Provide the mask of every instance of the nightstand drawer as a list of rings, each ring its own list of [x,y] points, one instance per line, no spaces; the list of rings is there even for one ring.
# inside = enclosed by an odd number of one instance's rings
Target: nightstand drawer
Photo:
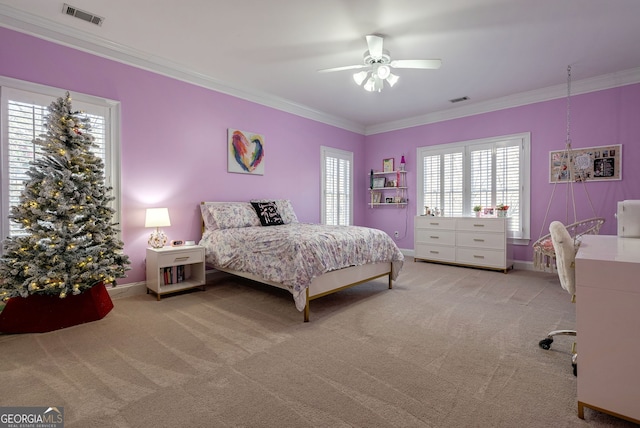
[[[158,254],[158,267],[162,267],[188,264],[199,263],[204,261],[204,252],[200,249],[195,249],[191,250],[174,251],[164,254]]]

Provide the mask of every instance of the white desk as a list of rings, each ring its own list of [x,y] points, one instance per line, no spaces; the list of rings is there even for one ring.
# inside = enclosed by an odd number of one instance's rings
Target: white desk
[[[607,413],[640,424],[640,239],[612,236],[588,235],[583,237],[576,259],[576,319],[578,363],[577,387],[578,407],[578,416],[584,420],[584,407]]]

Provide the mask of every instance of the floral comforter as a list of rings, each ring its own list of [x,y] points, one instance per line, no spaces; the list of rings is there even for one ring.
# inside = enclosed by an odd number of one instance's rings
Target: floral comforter
[[[224,268],[251,273],[267,280],[286,285],[292,293],[298,310],[302,311],[306,303],[306,289],[314,278],[327,272],[347,267],[379,262],[392,262],[392,279],[396,279],[403,265],[404,257],[392,239],[382,230],[353,226],[333,226],[299,223],[292,223],[284,225],[263,227],[248,227],[205,231],[200,242],[206,249],[206,261],[214,267]]]

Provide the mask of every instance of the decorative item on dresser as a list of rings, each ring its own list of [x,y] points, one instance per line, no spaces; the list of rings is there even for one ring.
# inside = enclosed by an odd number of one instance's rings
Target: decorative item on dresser
[[[415,221],[415,253],[414,258],[416,262],[420,260],[499,270],[507,273],[508,269],[513,267],[513,262],[507,242],[507,218],[436,217],[432,216],[416,216]]]

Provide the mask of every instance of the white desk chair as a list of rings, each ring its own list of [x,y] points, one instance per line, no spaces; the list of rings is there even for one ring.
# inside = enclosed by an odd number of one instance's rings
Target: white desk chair
[[[572,302],[575,302],[575,294],[576,290],[575,277],[575,259],[579,242],[572,238],[565,226],[559,221],[553,221],[549,228],[556,256],[556,265],[559,278],[562,288],[572,295]],[[539,346],[544,349],[549,350],[553,341],[553,337],[557,335],[567,335],[576,336],[576,330],[556,330],[550,332],[547,337],[539,342]],[[574,375],[577,375],[577,355],[575,352],[575,342],[572,351],[572,362]]]

